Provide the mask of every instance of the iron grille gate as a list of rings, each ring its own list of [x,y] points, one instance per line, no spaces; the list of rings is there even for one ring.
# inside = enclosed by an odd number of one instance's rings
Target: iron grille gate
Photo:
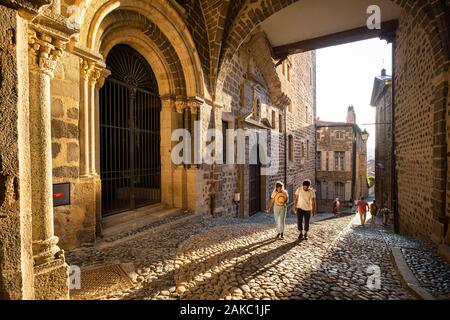
[[[100,93],[100,133],[101,165],[100,169],[102,185],[102,215],[106,216],[160,202],[161,198],[160,141],[160,119],[161,103],[158,95],[153,73],[144,60],[131,48],[124,46],[118,46],[118,48],[113,48],[107,60],[112,72],[111,76],[106,81]]]

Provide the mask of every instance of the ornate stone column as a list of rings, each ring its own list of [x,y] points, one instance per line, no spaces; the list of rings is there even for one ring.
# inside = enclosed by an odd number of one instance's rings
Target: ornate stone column
[[[203,172],[201,164],[197,163],[202,161],[202,157],[203,139],[202,135],[205,133],[202,130],[200,119],[200,111],[204,101],[196,97],[188,100],[187,105],[187,110],[190,114],[189,130],[191,134],[191,146],[192,150],[191,155],[192,164],[186,169],[187,201],[187,209],[193,212],[204,214],[204,200],[202,194],[203,193],[198,191],[203,189]]]
[[[96,102],[97,90],[97,82],[99,81],[101,74],[100,70],[98,68],[94,68],[91,72],[89,80],[90,89],[89,112],[89,139],[90,137],[89,146],[90,159],[89,161],[90,165],[90,169],[89,171],[90,175],[97,176],[96,167],[96,146],[95,142],[96,138],[95,134],[96,120],[96,112],[97,106]]]
[[[173,164],[171,158],[172,143],[171,138],[173,123],[173,111],[175,108],[174,101],[169,97],[161,97],[161,106],[160,125],[161,143],[160,147],[161,161],[161,201],[172,207],[174,206],[174,199],[173,195],[174,191],[173,184],[174,177]]]
[[[92,63],[90,64],[87,60],[82,59],[80,68],[83,84],[82,88],[83,106],[82,110],[83,118],[82,134],[83,140],[82,158],[81,175],[84,177],[89,177],[90,169],[91,169],[90,162],[90,152],[89,145],[90,137],[89,106],[90,102],[89,95],[89,81],[91,72],[93,67]]]
[[[48,35],[31,29],[29,35],[30,99],[30,135],[31,169],[32,180],[31,184],[32,196],[32,227],[33,233],[32,240],[35,280],[35,299],[53,299],[68,298],[67,276],[68,271],[63,252],[57,245],[58,239],[54,234],[52,176],[51,122],[51,108],[50,83],[58,59],[62,54],[64,47],[63,42]]]

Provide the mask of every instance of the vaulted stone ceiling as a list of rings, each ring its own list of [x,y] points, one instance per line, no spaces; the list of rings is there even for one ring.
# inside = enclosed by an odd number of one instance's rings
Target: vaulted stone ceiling
[[[217,79],[217,75],[220,65],[220,58],[222,54],[222,49],[228,35],[231,27],[239,12],[248,0],[176,0],[185,10],[185,18],[189,29],[196,43],[207,83],[210,89],[215,87]]]

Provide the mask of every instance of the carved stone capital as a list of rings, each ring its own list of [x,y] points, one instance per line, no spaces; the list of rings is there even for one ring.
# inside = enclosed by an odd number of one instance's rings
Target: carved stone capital
[[[53,77],[53,73],[57,65],[58,60],[61,56],[65,47],[65,43],[59,39],[55,39],[48,35],[34,31],[31,28],[28,32],[29,54],[29,61],[30,71],[39,72],[46,74],[51,77]]]
[[[95,67],[91,70],[91,71],[90,75],[89,80],[91,84],[92,85],[96,85],[99,80],[101,76],[101,70]]]
[[[204,102],[202,99],[195,97],[191,98],[189,98],[187,102],[187,106],[191,113],[193,114],[197,114],[200,110],[201,107]]]
[[[181,98],[177,98],[175,101],[175,111],[180,114],[183,113],[184,109],[186,109],[187,105],[187,101]]]
[[[92,71],[94,70],[95,64],[84,59],[80,59],[80,73],[82,78],[86,80],[89,80],[91,76]]]

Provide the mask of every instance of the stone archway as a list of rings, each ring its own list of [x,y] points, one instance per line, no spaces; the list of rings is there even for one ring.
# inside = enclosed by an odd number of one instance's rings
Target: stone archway
[[[394,48],[402,47],[402,58],[397,50],[393,61],[397,71],[394,77],[395,103],[399,120],[404,125],[395,132],[401,134],[399,144],[408,146],[399,157],[401,167],[396,176],[402,190],[406,192],[406,196],[398,201],[400,207],[399,211],[404,211],[403,220],[404,231],[440,244],[446,236],[446,242],[450,244],[450,233],[446,232],[449,219],[450,191],[448,187],[448,156],[449,152],[448,141],[449,130],[447,110],[449,96],[450,52],[449,48],[450,30],[447,25],[450,18],[448,1],[408,1],[391,0],[403,9],[396,35],[388,35],[390,41],[394,41]],[[297,0],[286,1],[280,0],[264,1],[245,2],[227,33],[220,59],[217,84],[214,89],[218,97],[223,90],[227,76],[232,70],[233,62],[239,49],[265,19],[299,1]],[[431,218],[424,221],[412,209],[408,209],[408,203],[414,198],[411,189],[407,187],[416,176],[407,173],[419,169],[421,161],[430,169],[423,176],[426,186],[417,188],[416,193],[428,195],[424,197],[426,203],[422,211]],[[420,114],[430,116],[428,123],[420,123],[421,131],[408,136],[404,127],[414,126],[418,115],[414,113],[418,106],[411,106],[411,102],[428,106]],[[414,154],[414,148],[423,142],[425,136],[429,137],[430,142],[420,150],[426,154],[426,161],[410,158],[409,153]],[[408,84],[409,72],[414,69],[425,72],[417,82]],[[410,215],[417,216],[417,222],[410,219]],[[407,98],[410,93],[414,93],[415,99]],[[419,180],[412,184],[422,184]],[[417,45],[410,46],[408,41]],[[406,37],[408,33],[412,34],[410,38]],[[427,67],[420,67],[423,62]],[[418,226],[422,222],[426,226]],[[420,38],[414,34],[420,34]],[[418,231],[422,227],[424,231]]]
[[[197,54],[191,38],[183,27],[177,12],[169,6],[162,5],[159,1],[146,2],[126,1],[99,1],[89,5],[82,19],[80,42],[104,59],[118,46],[128,46],[140,54],[152,70],[156,81],[161,102],[160,125],[160,142],[159,147],[161,184],[159,189],[161,204],[171,207],[196,210],[198,199],[187,195],[189,191],[188,184],[195,184],[201,175],[197,168],[188,169],[183,166],[172,165],[171,154],[172,145],[171,136],[174,129],[181,128],[192,130],[193,120],[198,116],[203,102],[204,86],[202,72],[199,66]],[[101,229],[102,209],[99,205],[100,200],[97,196],[96,214],[97,218],[97,230]],[[96,171],[101,173],[100,162],[100,148],[96,148]],[[95,145],[100,145],[99,124],[97,120],[95,124],[96,140]],[[104,193],[98,189],[98,193]]]

